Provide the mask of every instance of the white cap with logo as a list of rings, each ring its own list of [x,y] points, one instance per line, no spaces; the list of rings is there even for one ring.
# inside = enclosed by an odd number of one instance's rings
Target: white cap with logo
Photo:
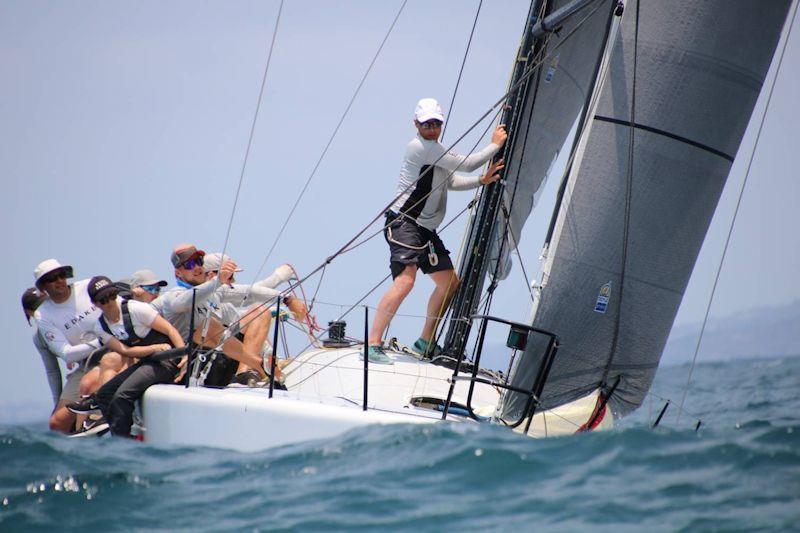
[[[437,100],[430,98],[424,98],[419,101],[415,109],[414,117],[417,122],[422,123],[431,120],[438,120],[444,122],[444,115],[442,109]]]

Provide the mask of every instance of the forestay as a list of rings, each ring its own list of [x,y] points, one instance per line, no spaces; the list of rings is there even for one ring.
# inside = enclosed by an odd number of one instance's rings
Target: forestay
[[[557,219],[534,325],[559,335],[561,346],[542,395],[543,407],[551,409],[601,388],[607,391],[619,379],[619,384],[610,400],[613,411],[621,416],[641,405],[650,385],[699,251],[770,64],[789,5],[789,0],[708,0],[701,2],[674,0],[628,0],[621,29],[614,44],[609,71],[602,85],[598,105],[584,143],[579,147]],[[517,387],[531,387],[544,346],[532,337],[523,358],[519,359],[510,379]],[[517,418],[525,399],[510,392],[501,404],[503,417]]]

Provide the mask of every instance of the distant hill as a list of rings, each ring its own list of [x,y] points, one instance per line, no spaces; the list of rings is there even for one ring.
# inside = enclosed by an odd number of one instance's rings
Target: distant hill
[[[710,320],[706,327],[698,357],[699,361],[716,361],[744,357],[763,357],[783,355],[800,355],[800,300],[783,306],[759,308],[723,318]],[[701,326],[701,323],[673,328],[662,358],[664,364],[688,362],[693,356]]]

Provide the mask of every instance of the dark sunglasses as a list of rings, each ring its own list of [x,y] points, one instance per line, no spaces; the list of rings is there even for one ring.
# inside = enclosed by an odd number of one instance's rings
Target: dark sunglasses
[[[188,270],[192,270],[197,266],[203,266],[204,262],[202,257],[195,257],[189,259],[183,263],[182,263],[181,267]]]
[[[426,130],[439,128],[442,126],[443,122],[436,120],[430,120],[420,124],[421,127]]]
[[[161,287],[162,286],[156,285],[141,285],[140,287],[147,292],[153,295],[157,295],[160,293]]]
[[[48,283],[52,283],[58,280],[67,278],[67,273],[63,270],[58,270],[47,274],[40,279],[40,283],[46,284]]]
[[[119,293],[115,291],[110,291],[101,297],[96,299],[95,302],[101,305],[106,305],[110,301],[112,301],[116,299]]]

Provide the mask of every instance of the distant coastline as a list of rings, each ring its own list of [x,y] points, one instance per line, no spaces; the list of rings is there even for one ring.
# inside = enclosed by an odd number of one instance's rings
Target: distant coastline
[[[698,360],[708,362],[744,358],[756,358],[800,355],[800,299],[787,305],[759,308],[709,321],[699,349]],[[680,364],[692,360],[700,333],[701,323],[675,327],[672,331],[662,357],[662,364]]]

